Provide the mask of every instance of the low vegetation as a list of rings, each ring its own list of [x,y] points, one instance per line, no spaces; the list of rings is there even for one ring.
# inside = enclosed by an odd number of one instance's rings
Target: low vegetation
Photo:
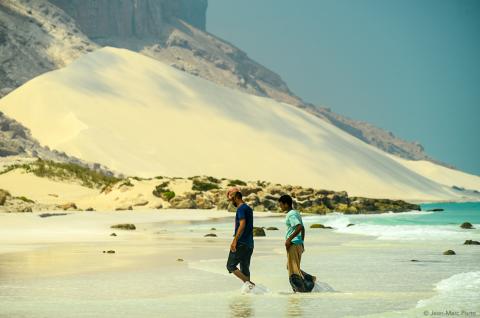
[[[197,180],[193,180],[192,190],[197,191],[207,191],[215,189],[220,189],[220,186],[216,183],[208,182]]]
[[[169,182],[170,181],[168,181],[161,183],[162,184],[156,186],[152,193],[154,195],[161,198],[166,201],[169,201],[175,197],[175,192],[171,190],[168,188]]]
[[[31,163],[18,164],[12,165],[0,173],[3,174],[16,169],[23,169],[27,172],[30,172],[39,177],[42,177],[60,181],[77,181],[81,183],[81,185],[91,188],[101,188],[118,182],[122,180],[113,176],[106,175],[88,168],[72,163],[63,163],[47,160],[39,159]]]

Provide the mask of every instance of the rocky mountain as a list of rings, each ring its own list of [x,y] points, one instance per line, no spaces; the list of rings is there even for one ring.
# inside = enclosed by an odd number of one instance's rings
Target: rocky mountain
[[[181,70],[233,89],[260,96],[264,96],[300,107],[326,120],[356,137],[383,150],[407,159],[421,159],[432,160],[425,153],[421,145],[403,140],[386,131],[369,124],[352,120],[325,109],[307,103],[293,93],[279,75],[250,59],[245,52],[206,31],[206,20],[207,0],[4,0],[0,1],[0,98],[27,81],[45,72],[62,67],[84,54],[104,46],[128,48],[167,63]]]

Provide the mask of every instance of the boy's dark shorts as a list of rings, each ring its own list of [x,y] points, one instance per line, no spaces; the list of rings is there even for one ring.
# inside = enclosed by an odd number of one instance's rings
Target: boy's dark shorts
[[[226,267],[230,274],[237,269],[237,265],[240,264],[240,270],[245,276],[250,277],[250,273],[249,269],[251,257],[253,253],[253,248],[241,243],[237,243],[236,252],[229,252],[229,254]]]

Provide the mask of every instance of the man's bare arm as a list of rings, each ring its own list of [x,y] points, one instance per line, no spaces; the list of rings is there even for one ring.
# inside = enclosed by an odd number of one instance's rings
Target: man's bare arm
[[[295,229],[295,230],[287,239],[285,243],[286,248],[288,249],[291,245],[292,244],[291,242],[300,232],[304,231],[304,228],[302,224],[298,224]]]
[[[231,244],[231,246],[230,250],[235,253],[238,240],[240,238],[244,231],[246,224],[246,223],[245,219],[240,219],[238,228],[234,238]]]

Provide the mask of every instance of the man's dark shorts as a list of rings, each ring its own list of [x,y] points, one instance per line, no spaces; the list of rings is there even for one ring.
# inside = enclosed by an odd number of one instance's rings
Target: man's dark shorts
[[[250,277],[250,273],[249,269],[251,257],[253,252],[253,248],[241,243],[237,243],[236,252],[229,252],[227,264],[227,270],[231,273],[237,269],[237,265],[240,264],[240,270],[245,276]]]

